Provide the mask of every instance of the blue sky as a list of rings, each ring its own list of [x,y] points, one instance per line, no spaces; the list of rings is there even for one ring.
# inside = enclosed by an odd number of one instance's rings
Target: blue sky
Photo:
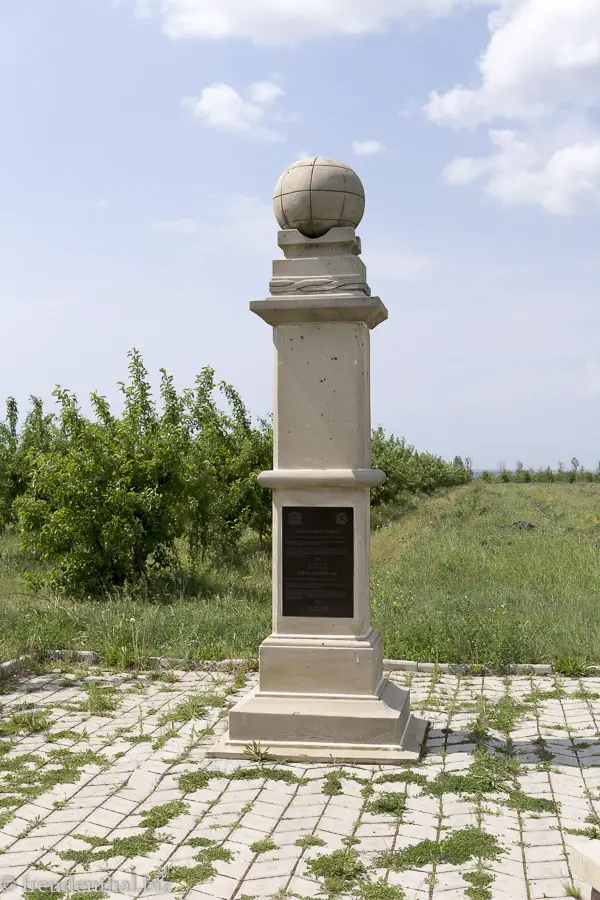
[[[0,152],[0,397],[42,395],[49,405],[55,383],[75,390],[84,406],[92,389],[118,402],[117,381],[126,374],[126,352],[137,346],[154,376],[165,366],[183,389],[206,363],[238,388],[256,415],[271,409],[272,364],[270,328],[248,311],[248,301],[267,295],[271,259],[279,255],[270,196],[281,170],[302,155],[334,156],[355,167],[366,186],[367,210],[359,230],[371,288],[388,306],[390,319],[373,333],[373,420],[432,453],[471,456],[477,469],[520,460],[532,466],[569,462],[573,454],[590,467],[600,459],[600,238],[600,5],[597,0],[325,0],[63,0],[5,0],[0,8],[0,97],[4,123]]]

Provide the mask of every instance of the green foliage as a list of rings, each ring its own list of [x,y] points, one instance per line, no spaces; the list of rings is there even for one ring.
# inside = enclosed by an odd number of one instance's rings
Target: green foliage
[[[129,355],[129,384],[120,384],[126,405],[121,419],[113,415],[105,398],[93,393],[91,400],[97,421],[89,421],[81,412],[74,395],[58,387],[54,393],[60,405],[58,421],[52,426],[48,446],[26,454],[32,476],[29,486],[17,503],[18,518],[25,546],[50,566],[48,580],[54,588],[81,595],[120,586],[152,568],[163,569],[173,562],[176,539],[181,536],[204,495],[204,471],[192,465],[189,434],[185,420],[184,401],[176,393],[171,379],[163,369],[160,392],[163,411],[158,413],[140,354],[134,350]]]
[[[472,885],[465,890],[465,895],[472,900],[491,900],[492,894],[490,887],[494,881],[494,876],[490,873],[482,869],[463,874],[463,879]]]
[[[382,881],[371,883],[362,883],[360,890],[360,897],[364,900],[404,900],[405,895],[401,888],[387,884]]]
[[[343,789],[340,772],[330,772],[325,775],[322,791],[322,793],[328,796],[334,796],[343,794]]]
[[[311,874],[324,879],[324,887],[326,892],[331,895],[335,895],[349,891],[359,882],[365,878],[366,868],[359,859],[355,851],[348,849],[336,851],[307,860],[307,868]]]
[[[173,800],[154,807],[141,814],[141,819],[140,823],[141,827],[153,829],[166,826],[172,819],[188,812],[189,806],[185,802],[178,800]]]
[[[257,533],[261,542],[270,533],[271,513],[271,496],[257,482],[257,474],[272,466],[272,432],[270,424],[261,419],[258,428],[252,428],[250,416],[238,392],[225,382],[216,383],[213,369],[205,367],[197,378],[194,389],[185,392],[185,401],[188,412],[187,421],[192,441],[192,455],[198,466],[205,466],[207,473],[206,490],[203,504],[197,504],[189,530],[189,544],[192,555],[213,550],[221,553],[235,546],[244,530],[249,527]],[[226,401],[230,412],[222,412],[215,399],[217,391]]]
[[[316,846],[325,846],[326,842],[322,839],[317,836],[313,835],[306,835],[299,838],[295,841],[295,846],[303,848],[308,848]]]
[[[406,796],[400,792],[385,792],[379,794],[365,806],[367,811],[378,815],[390,815],[398,818],[402,816],[406,808]]]
[[[196,839],[191,839],[188,844],[202,849],[194,856],[197,866],[172,866],[165,871],[164,876],[167,880],[174,883],[182,890],[188,890],[197,884],[206,882],[213,878],[217,873],[213,863],[217,861],[230,862],[233,857],[232,852],[213,841]]]
[[[20,431],[18,427],[19,417],[18,407],[14,398],[9,397],[6,404],[6,420],[0,423],[0,532],[8,526],[16,524],[16,500],[24,494],[31,481],[30,454],[47,450],[50,444],[54,416],[44,414],[42,400],[36,397],[31,397],[31,408]]]
[[[503,851],[495,837],[476,827],[472,826],[451,833],[449,836],[438,842],[427,839],[403,849],[394,851],[387,851],[376,858],[375,865],[401,872],[408,868],[419,868],[432,863],[447,863],[453,865],[461,865],[472,859],[497,859]]]
[[[18,406],[12,397],[7,401],[5,422],[0,423],[0,530],[12,527],[19,530],[23,547],[38,564],[40,571],[27,573],[32,586],[80,598],[112,595],[116,589],[147,584],[149,579],[180,571],[186,549],[191,561],[236,560],[247,534],[255,535],[262,548],[271,531],[271,494],[258,485],[257,474],[272,467],[273,439],[271,423],[263,418],[255,426],[237,390],[223,381],[217,383],[213,368],[203,368],[193,387],[178,394],[170,376],[162,369],[159,403],[153,399],[147,371],[138,350],[129,353],[129,379],[120,385],[125,407],[121,416],[114,415],[105,397],[91,394],[92,419],[84,415],[74,394],[58,386],[54,392],[58,407],[57,414],[45,414],[40,398],[32,398],[32,406],[20,429]],[[388,480],[373,491],[374,526],[395,518],[414,503],[418,494],[432,494],[437,488],[467,483],[472,477],[470,462],[457,457],[451,464],[428,453],[418,453],[402,439],[389,436],[380,427],[372,434],[373,465],[385,469]]]
[[[253,853],[258,854],[271,851],[277,849],[277,845],[269,838],[267,838],[256,841],[250,845],[250,849]]]
[[[198,771],[182,774],[179,779],[179,789],[185,792],[193,792],[205,788],[208,784],[212,774],[203,770]]]
[[[517,461],[514,471],[507,469],[502,462],[498,471],[494,474],[486,470],[478,474],[478,479],[488,483],[536,483],[547,484],[564,482],[572,484],[595,483],[600,483],[600,463],[596,471],[587,470],[579,464],[579,460],[573,456],[570,468],[567,470],[562,462],[558,463],[556,471],[549,466],[535,470],[531,468],[525,468],[521,461]]]
[[[373,468],[385,471],[388,479],[382,484],[371,491],[371,502],[374,509],[382,508],[391,510],[395,507],[406,507],[410,497],[420,493],[431,494],[443,487],[449,487],[468,483],[472,478],[471,464],[468,459],[464,462],[458,455],[451,464],[429,453],[419,453],[402,438],[386,434],[381,426],[373,431],[371,449]]]

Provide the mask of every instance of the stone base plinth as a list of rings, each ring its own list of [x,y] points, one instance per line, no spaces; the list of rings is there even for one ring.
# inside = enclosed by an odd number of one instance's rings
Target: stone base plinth
[[[253,742],[259,743],[262,749],[275,759],[377,763],[394,764],[419,760],[428,723],[411,715],[409,692],[386,680],[382,680],[377,693],[372,695],[320,695],[254,692],[241,700],[229,713],[229,731],[206,755],[212,758],[238,758],[244,756],[244,749]]]

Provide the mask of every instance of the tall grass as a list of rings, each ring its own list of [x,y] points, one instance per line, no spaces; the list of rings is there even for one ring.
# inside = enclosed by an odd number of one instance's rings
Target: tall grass
[[[378,533],[373,543],[372,592],[375,624],[382,632],[387,656],[473,663],[556,662],[571,656],[598,663],[600,650],[600,486],[509,484],[488,486],[480,482],[424,503],[399,523]],[[522,529],[511,526],[523,520],[535,527]]]
[[[419,502],[397,522],[374,531],[372,543],[372,599],[375,626],[382,632],[387,657],[466,663],[556,662],[571,658],[589,664],[600,662],[600,485],[570,484],[486,484],[480,481]],[[15,535],[7,534],[0,541],[0,658],[7,659],[26,650],[91,649],[100,651],[105,661],[118,667],[141,664],[152,654],[208,660],[254,656],[271,627],[270,557],[254,545],[217,570],[201,567],[113,594],[111,599],[74,601],[64,597],[28,594],[19,577],[36,564],[19,551]],[[511,527],[524,520],[535,527],[527,529]]]

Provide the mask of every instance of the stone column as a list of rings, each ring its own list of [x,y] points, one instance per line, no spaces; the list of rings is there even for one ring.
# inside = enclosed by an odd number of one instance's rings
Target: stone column
[[[273,632],[260,647],[259,688],[229,711],[229,731],[209,755],[236,757],[249,742],[258,741],[274,757],[292,759],[391,762],[414,759],[419,755],[427,723],[410,715],[409,693],[383,678],[381,637],[370,625],[369,568],[370,534],[370,489],[385,480],[385,473],[370,468],[370,330],[387,319],[387,310],[380,299],[371,295],[355,229],[362,216],[365,198],[358,175],[339,163],[319,158],[299,162],[285,171],[275,191],[275,213],[282,228],[277,239],[285,258],[274,262],[269,299],[251,303],[251,310],[273,327],[275,361],[274,468],[258,477],[262,486],[273,491]]]

